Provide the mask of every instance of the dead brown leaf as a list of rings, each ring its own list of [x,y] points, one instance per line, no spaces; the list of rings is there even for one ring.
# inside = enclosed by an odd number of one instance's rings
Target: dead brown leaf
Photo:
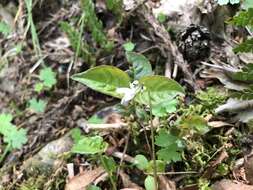
[[[74,177],[66,183],[65,190],[86,190],[87,186],[95,182],[95,180],[98,184],[98,181],[96,181],[101,176],[103,175],[104,176],[100,181],[104,180],[106,177],[107,176],[103,174],[106,174],[105,170],[102,168],[100,167],[93,170],[89,170],[85,171],[82,173]]]

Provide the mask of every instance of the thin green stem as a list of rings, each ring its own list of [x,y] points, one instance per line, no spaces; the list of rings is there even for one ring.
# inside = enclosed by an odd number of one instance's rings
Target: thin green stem
[[[2,163],[5,158],[7,154],[11,149],[11,144],[9,143],[5,148],[4,152],[3,153],[0,157],[0,165]]]
[[[155,146],[154,133],[154,129],[153,120],[152,111],[151,96],[149,91],[148,90],[149,99],[150,115],[149,114],[150,119],[151,133],[151,138],[150,136],[151,140],[152,153],[153,167],[153,171],[155,186],[155,190],[159,189],[158,188],[158,185],[157,178],[158,180],[157,173],[156,159],[155,150]]]

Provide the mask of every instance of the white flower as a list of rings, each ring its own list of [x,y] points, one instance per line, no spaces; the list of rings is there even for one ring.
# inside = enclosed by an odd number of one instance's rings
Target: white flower
[[[123,98],[121,100],[121,104],[127,106],[128,104],[135,96],[141,89],[141,86],[140,86],[138,81],[132,81],[134,82],[130,83],[130,88],[118,88],[117,87],[116,92],[120,94],[124,94]]]

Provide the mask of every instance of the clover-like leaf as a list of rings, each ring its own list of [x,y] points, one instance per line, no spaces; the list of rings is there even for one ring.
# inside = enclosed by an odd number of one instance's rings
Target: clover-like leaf
[[[53,71],[50,67],[47,67],[45,68],[40,71],[39,78],[43,83],[44,85],[45,86],[49,88],[50,88],[54,87],[52,86],[55,85],[57,81],[56,78],[56,73],[54,72]]]

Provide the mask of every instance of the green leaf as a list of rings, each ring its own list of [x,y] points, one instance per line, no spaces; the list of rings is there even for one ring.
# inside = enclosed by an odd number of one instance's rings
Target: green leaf
[[[165,14],[161,13],[159,13],[157,18],[160,23],[164,23],[165,22],[167,17],[166,16]]]
[[[143,170],[145,170],[146,169],[148,165],[148,161],[146,157],[143,155],[136,155],[134,159],[134,163],[138,169]]]
[[[155,186],[155,181],[154,177],[150,176],[147,176],[144,182],[145,189],[148,190],[156,190],[157,188]]]
[[[145,89],[141,92],[136,95],[135,100],[140,103],[145,105],[149,105],[149,98],[151,98],[151,102],[152,106],[162,103],[166,101],[170,101],[178,95],[182,95],[184,94],[184,90],[180,84],[179,84],[175,81],[166,77],[160,76],[148,76],[146,77],[142,77],[139,81],[144,87]]]
[[[160,130],[158,135],[156,136],[155,140],[155,144],[161,147],[166,147],[176,143],[176,141],[180,140],[177,137],[170,134],[164,130]]]
[[[0,33],[2,33],[6,38],[11,32],[11,27],[3,21],[0,21]]]
[[[40,93],[42,91],[44,86],[42,82],[38,83],[36,83],[34,89],[36,92]]]
[[[249,63],[251,64],[248,64],[241,69],[243,70],[235,73],[230,74],[230,76],[233,80],[238,81],[246,82],[251,83],[253,83],[253,63]]]
[[[237,26],[241,26],[243,27],[248,25],[251,26],[253,25],[253,8],[249,8],[249,9],[245,11],[241,11],[236,15],[233,17],[231,21],[228,22]]]
[[[30,109],[35,112],[39,113],[43,113],[45,110],[47,103],[45,101],[41,100],[37,100],[34,98],[30,100],[29,103],[29,109]]]
[[[155,105],[153,105],[152,110],[153,115],[157,116],[158,117],[164,117],[168,115],[170,113],[172,113],[176,111],[177,109],[176,105],[177,107],[178,101],[175,99],[174,99],[170,101],[165,101]]]
[[[181,161],[182,157],[181,159],[181,152],[180,154],[181,149],[177,146],[177,144],[173,143],[175,144],[171,144],[171,145],[161,149],[157,152],[158,158],[160,160],[167,161],[165,162],[169,163],[173,161],[174,162]]]
[[[73,146],[71,151],[74,153],[85,154],[89,154],[104,153],[108,146],[109,145],[105,142],[104,142],[102,137],[98,136],[94,136],[92,137],[84,137],[80,140]]]
[[[193,130],[197,133],[203,135],[205,134],[210,130],[208,126],[206,121],[201,116],[197,115],[190,115],[182,119],[181,124],[181,126],[180,127],[184,129]]]
[[[15,128],[15,127],[11,122],[13,118],[11,114],[6,114],[2,113],[4,114],[0,114],[0,133],[5,136],[9,135],[7,134],[13,129],[11,128]]]
[[[134,50],[135,46],[136,45],[131,42],[128,42],[123,45],[123,46],[125,50],[125,51],[130,52]]]
[[[235,53],[244,52],[253,52],[253,38],[252,38],[250,39],[249,39],[245,41],[240,44],[235,48],[234,47],[234,51]]]
[[[81,129],[77,128],[73,128],[75,129],[72,129],[70,133],[73,140],[76,145],[84,136],[81,134]]]
[[[107,173],[114,174],[112,173],[116,172],[117,167],[116,164],[116,163],[112,157],[104,156],[101,157],[102,161],[102,164]]]
[[[14,149],[18,148],[16,149],[21,149],[23,145],[27,142],[27,135],[26,135],[27,133],[25,129],[19,129],[18,131],[16,127],[11,130],[10,130],[9,134],[4,137],[4,142],[11,144],[12,148]]]
[[[129,87],[130,81],[130,79],[128,75],[123,71],[117,68],[118,67],[109,66],[103,65],[105,66],[100,66],[92,68],[84,72],[76,74],[71,77],[74,80],[86,85],[92,89],[105,94],[110,95],[114,97],[120,98],[123,96],[120,94],[116,93],[116,89],[119,88],[125,87]]]
[[[156,160],[156,168],[157,172],[164,173],[165,171],[166,166],[166,162],[165,162],[161,160]],[[145,171],[148,173],[152,173],[154,170],[154,166],[153,162],[154,163],[152,159],[151,161],[149,161],[148,165]]]
[[[145,76],[149,76],[153,74],[152,72],[152,68],[150,63],[148,59],[144,56],[140,54],[132,52],[126,52],[126,57],[129,63],[131,63],[133,66],[134,78],[135,80],[139,80],[140,78]]]
[[[42,68],[44,69],[40,70],[39,79],[43,82],[44,86],[49,87],[47,88],[52,88],[53,86],[54,85],[55,85],[57,81],[56,78],[56,73],[52,71],[53,70],[49,67],[45,67],[47,68]]]
[[[4,137],[4,142],[10,144],[13,149],[18,148],[19,150],[22,146],[24,144],[27,142],[26,131],[27,130],[21,129],[18,130],[15,125],[14,126],[11,122],[13,118],[11,114],[0,114],[0,132]]]
[[[93,116],[89,118],[87,122],[91,124],[100,124],[104,123],[103,119],[99,117],[97,117],[99,116],[95,114],[94,116],[93,114]]]
[[[101,190],[101,188],[97,186],[93,185],[90,186],[86,189],[89,190]]]

